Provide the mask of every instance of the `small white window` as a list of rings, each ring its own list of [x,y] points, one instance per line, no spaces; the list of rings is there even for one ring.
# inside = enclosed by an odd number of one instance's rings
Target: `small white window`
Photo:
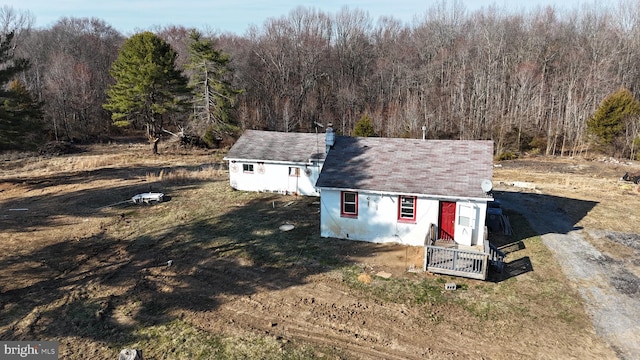
[[[358,192],[350,192],[342,191],[341,194],[341,216],[348,217],[358,217]]]
[[[467,205],[460,205],[459,210],[458,225],[468,227],[474,227],[475,217],[475,209],[473,206]]]
[[[416,196],[399,196],[398,209],[398,220],[411,221],[416,221]]]

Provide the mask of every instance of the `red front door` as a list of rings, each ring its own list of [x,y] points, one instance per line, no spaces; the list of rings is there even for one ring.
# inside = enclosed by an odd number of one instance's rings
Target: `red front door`
[[[454,238],[455,221],[456,211],[456,202],[450,202],[440,201],[439,220],[439,239],[453,240]]]

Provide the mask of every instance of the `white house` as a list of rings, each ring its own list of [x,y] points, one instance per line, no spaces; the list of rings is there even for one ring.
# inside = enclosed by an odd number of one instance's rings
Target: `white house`
[[[336,136],[334,145],[327,153],[323,168],[316,185],[321,194],[320,206],[321,236],[381,243],[392,242],[415,246],[423,246],[431,228],[436,229],[435,237],[439,239],[452,240],[458,245],[484,249],[486,208],[489,201],[493,200],[481,186],[493,177],[493,141],[428,140],[388,138],[359,138]]]
[[[229,162],[230,186],[238,190],[272,192],[313,196],[318,196],[319,194],[315,186],[325,158],[325,133],[288,133],[268,131],[246,130],[229,151],[224,159]]]

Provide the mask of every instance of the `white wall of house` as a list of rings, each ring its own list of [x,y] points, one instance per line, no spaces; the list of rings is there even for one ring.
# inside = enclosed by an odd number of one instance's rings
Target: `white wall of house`
[[[416,216],[415,221],[408,221],[398,220],[398,208],[399,196],[395,195],[364,192],[358,191],[358,217],[347,217],[341,215],[341,190],[322,189],[321,198],[321,236],[381,243],[391,242],[414,246],[423,246],[431,224],[438,224],[439,214],[439,200],[426,197],[416,197]],[[457,201],[456,218],[456,224],[454,237],[457,242],[466,245],[482,244],[484,237],[484,225],[486,209],[486,201]],[[461,211],[465,219],[460,219]]]
[[[234,189],[246,191],[273,192],[304,195],[307,196],[320,196],[315,188],[315,184],[319,175],[323,163],[285,163],[248,161],[237,159],[229,159],[229,172],[230,184]]]

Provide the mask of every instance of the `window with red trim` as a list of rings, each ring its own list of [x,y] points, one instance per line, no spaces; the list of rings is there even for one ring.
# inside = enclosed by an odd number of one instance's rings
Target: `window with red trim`
[[[341,216],[352,217],[358,217],[358,192],[350,192],[342,191],[341,194]]]
[[[400,195],[398,203],[398,220],[405,221],[416,221],[416,208],[417,196],[406,196]]]

